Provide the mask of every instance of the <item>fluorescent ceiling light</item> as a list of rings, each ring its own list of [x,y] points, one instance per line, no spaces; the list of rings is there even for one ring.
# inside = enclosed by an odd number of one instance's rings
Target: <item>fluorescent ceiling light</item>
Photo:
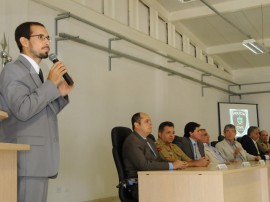
[[[182,3],[187,3],[192,1],[196,1],[194,0],[177,0]]]
[[[270,51],[262,45],[257,42],[253,39],[247,39],[249,40],[245,40],[242,42],[242,46],[243,45],[249,49],[251,51],[256,54],[260,54],[267,53]]]

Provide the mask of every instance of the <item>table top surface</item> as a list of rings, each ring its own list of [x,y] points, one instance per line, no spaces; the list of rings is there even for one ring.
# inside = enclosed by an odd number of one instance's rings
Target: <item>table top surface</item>
[[[24,144],[20,144],[4,143],[0,143],[0,152],[3,151],[8,151],[12,150],[17,151],[30,150],[30,145]]]
[[[205,174],[209,175],[224,174],[229,173],[240,172],[256,169],[260,167],[270,167],[270,161],[266,160],[264,165],[260,164],[260,162],[256,161],[249,161],[249,165],[246,166],[241,163],[243,162],[237,162],[228,164],[226,169],[219,169],[216,164],[211,164],[206,167],[189,167],[185,169],[179,170],[169,170],[149,171],[140,171],[139,170],[138,175],[163,175],[161,174],[170,175],[176,175],[195,174]]]

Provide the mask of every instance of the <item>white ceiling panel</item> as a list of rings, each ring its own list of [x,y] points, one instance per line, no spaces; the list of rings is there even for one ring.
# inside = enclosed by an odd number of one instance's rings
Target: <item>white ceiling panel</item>
[[[190,40],[204,46],[202,47],[204,51],[215,59],[220,61],[221,64],[232,69],[237,69],[252,68],[270,66],[270,57],[269,53],[258,55],[256,55],[245,49],[242,45],[242,41],[249,38],[253,38],[257,41],[270,49],[270,0],[197,0],[186,3],[181,3],[177,0],[143,0],[151,4],[155,4],[155,7],[161,7],[168,12],[168,20],[175,25],[177,30],[184,30],[185,34],[190,33]]]

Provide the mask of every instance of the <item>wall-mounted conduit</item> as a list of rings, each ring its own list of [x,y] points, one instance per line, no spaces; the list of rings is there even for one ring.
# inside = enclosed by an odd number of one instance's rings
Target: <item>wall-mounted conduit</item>
[[[270,82],[262,82],[246,84],[238,84],[228,80],[220,77],[216,75],[209,74],[206,70],[205,72],[195,67],[190,67],[202,72],[201,80],[192,77],[176,71],[170,69],[161,65],[156,64],[124,53],[116,50],[111,49],[111,42],[109,38],[109,47],[105,47],[86,40],[82,39],[78,36],[73,36],[69,34],[65,33],[58,33],[58,21],[64,19],[68,18],[72,18],[79,21],[103,31],[112,35],[118,40],[124,40],[151,52],[168,59],[168,63],[172,62],[177,62],[185,65],[183,62],[178,60],[177,58],[168,56],[144,46],[111,31],[103,27],[90,22],[77,16],[73,15],[70,13],[64,13],[59,15],[55,19],[55,35],[58,36],[55,40],[56,41],[55,46],[55,50],[57,54],[58,48],[58,41],[69,40],[75,42],[107,52],[111,54],[109,57],[109,61],[113,58],[117,58],[122,57],[134,61],[147,65],[166,72],[170,75],[175,75],[192,81],[198,83],[202,86],[202,97],[204,94],[203,90],[206,88],[212,88],[229,94],[229,102],[231,96],[238,96],[241,98],[242,95],[246,95],[266,93],[270,93],[270,91],[265,91],[245,92],[241,93],[237,92],[231,90],[231,87],[236,86],[246,85],[261,84],[270,83]],[[225,82],[230,83],[227,89],[214,85],[204,81],[204,76],[210,77],[214,77],[219,79]],[[111,70],[111,66],[110,61],[109,64],[109,70]]]
[[[120,57],[121,57],[134,61],[147,65],[166,72],[170,74],[176,75],[181,77],[201,84],[201,85],[217,89],[218,90],[231,94],[233,94],[233,92],[223,88],[204,82],[194,78],[178,72],[170,69],[161,65],[156,64],[127,54],[123,53],[119,51],[113,50],[109,48],[93,43],[75,36],[70,35],[65,33],[59,33],[59,37],[62,37],[56,40],[58,41],[59,39],[61,40],[66,39],[64,40],[68,40],[79,43],[83,45],[89,46],[109,53],[115,56]]]

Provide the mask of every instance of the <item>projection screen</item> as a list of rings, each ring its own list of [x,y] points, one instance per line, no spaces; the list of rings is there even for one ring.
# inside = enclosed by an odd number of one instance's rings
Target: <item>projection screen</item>
[[[240,103],[234,103],[218,102],[218,111],[219,125],[219,129],[220,135],[223,135],[223,130],[225,125],[227,124],[231,124],[235,125],[236,129],[236,137],[241,137],[246,134],[247,134],[247,131],[250,126],[259,126],[258,108],[258,104]]]

